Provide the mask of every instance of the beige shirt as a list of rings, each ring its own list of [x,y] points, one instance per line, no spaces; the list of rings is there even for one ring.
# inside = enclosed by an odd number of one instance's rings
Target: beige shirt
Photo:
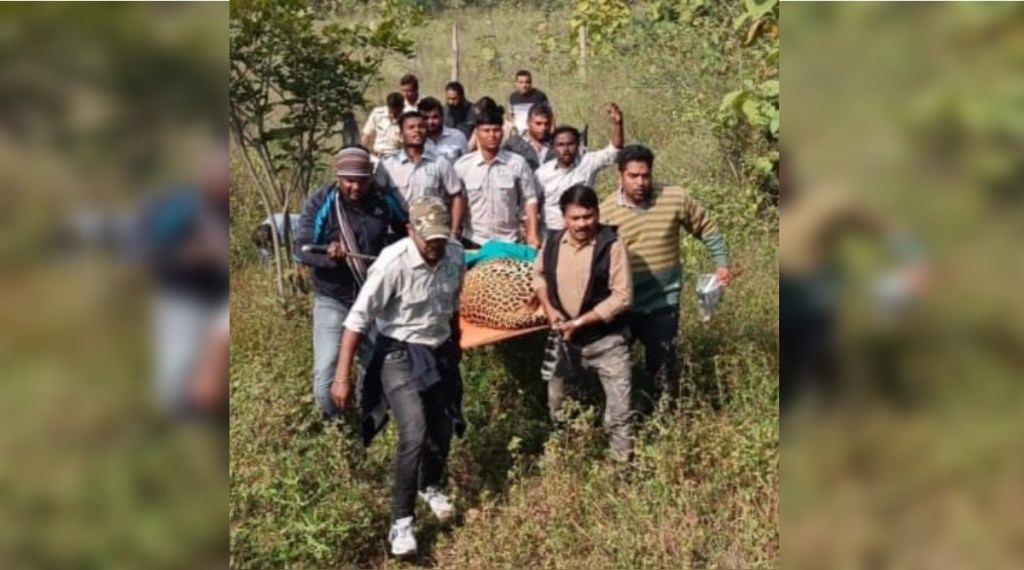
[[[561,239],[556,270],[557,293],[563,308],[570,319],[580,316],[580,312],[590,278],[596,237],[585,244],[576,244],[567,231]],[[617,240],[610,246],[609,257],[609,287],[611,294],[592,309],[605,322],[609,322],[630,308],[632,301],[632,276],[630,271],[626,249],[621,240]],[[544,273],[543,246],[540,253],[535,259],[533,273],[533,290],[538,291],[547,287]]]
[[[513,242],[519,241],[520,213],[529,203],[536,203],[539,189],[535,175],[523,157],[501,149],[492,162],[487,164],[479,150],[464,156],[455,163],[455,170],[464,187],[469,206],[463,236],[478,243],[490,240]]]
[[[344,323],[345,328],[365,334],[374,322],[380,333],[398,340],[421,344],[436,348],[451,336],[451,321],[459,306],[459,299],[465,276],[464,250],[458,242],[449,240],[445,256],[434,269],[428,266],[411,238],[405,238],[385,248],[369,269],[368,276]]]
[[[563,193],[572,186],[581,183],[593,188],[597,173],[602,169],[614,163],[619,149],[611,145],[600,150],[588,152],[578,156],[573,166],[568,169],[562,168],[556,158],[543,164],[537,169],[536,174],[543,193],[543,219],[546,229],[560,230],[565,228],[559,201]]]
[[[375,179],[381,188],[393,187],[404,201],[403,205],[407,212],[411,203],[425,196],[434,196],[447,200],[449,195],[455,195],[462,191],[462,185],[449,161],[431,152],[424,152],[419,162],[414,162],[404,150],[398,153],[384,158],[379,162],[375,172]]]
[[[397,121],[392,121],[387,105],[373,108],[362,130],[362,135],[374,135],[372,151],[381,155],[393,154],[401,149],[400,133]]]

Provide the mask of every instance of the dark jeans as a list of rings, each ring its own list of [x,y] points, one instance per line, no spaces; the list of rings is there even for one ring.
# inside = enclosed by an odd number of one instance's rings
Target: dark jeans
[[[836,386],[834,361],[831,344],[834,336],[834,316],[825,312],[809,312],[805,314],[780,316],[780,353],[779,358],[780,410],[784,411],[792,406],[809,392],[814,391],[827,398],[834,396]]]
[[[632,339],[640,341],[644,347],[645,357],[645,370],[653,385],[652,399],[656,401],[665,393],[672,398],[677,397],[679,387],[675,369],[677,357],[677,343],[679,327],[679,307],[669,307],[649,313],[631,312],[628,316],[628,323]]]
[[[417,492],[431,486],[440,486],[452,436],[451,420],[446,413],[437,392],[438,384],[426,392],[420,392],[416,382],[412,379],[408,354],[405,349],[398,349],[385,355],[381,373],[384,394],[396,420],[399,436],[395,460],[395,477],[392,502],[393,520],[413,516]]]

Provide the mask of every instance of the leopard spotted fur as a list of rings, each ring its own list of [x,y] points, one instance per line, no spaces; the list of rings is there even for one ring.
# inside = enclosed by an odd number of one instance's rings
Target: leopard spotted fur
[[[547,322],[542,311],[538,313],[539,303],[532,289],[532,263],[505,258],[500,258],[478,264],[467,272],[460,300],[460,310],[463,317],[471,323],[491,328],[510,330],[521,329],[541,325]]]

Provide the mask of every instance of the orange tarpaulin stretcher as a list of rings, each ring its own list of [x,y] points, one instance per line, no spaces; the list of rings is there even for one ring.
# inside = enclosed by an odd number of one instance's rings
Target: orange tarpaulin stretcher
[[[461,335],[460,346],[464,350],[499,342],[505,340],[532,333],[549,329],[549,325],[546,324],[530,328],[509,330],[503,329],[495,329],[471,323],[460,316],[460,325]]]
[[[460,316],[460,328],[461,336],[460,347],[464,350],[495,343],[509,339],[549,329],[549,325],[545,324],[539,326],[521,329],[496,329],[472,323]],[[518,244],[490,241],[481,249],[499,253],[519,249],[518,256],[512,254],[513,258],[522,259],[524,250],[531,254],[524,259],[531,262],[536,251],[529,246]],[[481,250],[467,250],[467,263],[474,264],[470,260],[471,255],[479,255]],[[544,315],[543,307],[537,307],[536,315]],[[492,255],[491,259],[508,256]]]

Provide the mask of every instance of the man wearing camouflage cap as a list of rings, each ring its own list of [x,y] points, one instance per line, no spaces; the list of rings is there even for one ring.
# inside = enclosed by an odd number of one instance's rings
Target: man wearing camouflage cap
[[[369,271],[367,280],[347,317],[331,396],[338,409],[347,407],[352,392],[351,371],[354,354],[364,334],[375,324],[378,330],[375,346],[361,390],[364,444],[368,445],[387,420],[388,407],[393,411],[399,432],[392,503],[392,526],[389,537],[393,556],[406,556],[416,553],[417,547],[412,525],[417,492],[439,519],[448,520],[454,515],[454,507],[440,490],[453,430],[460,436],[465,429],[461,409],[462,385],[459,373],[458,324],[459,297],[465,277],[464,252],[462,246],[451,238],[450,217],[443,199],[425,196],[411,204],[409,236],[384,249]]]

